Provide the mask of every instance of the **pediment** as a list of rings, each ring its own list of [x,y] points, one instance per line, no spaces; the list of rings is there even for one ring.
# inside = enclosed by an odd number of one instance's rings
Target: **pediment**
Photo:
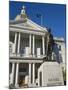
[[[23,19],[22,21],[19,17],[19,15],[15,20],[11,21],[10,22],[10,27],[13,26],[13,27],[24,28],[30,29],[34,30],[39,31],[47,32],[47,29],[42,27],[34,22],[27,18],[27,21],[25,23]]]

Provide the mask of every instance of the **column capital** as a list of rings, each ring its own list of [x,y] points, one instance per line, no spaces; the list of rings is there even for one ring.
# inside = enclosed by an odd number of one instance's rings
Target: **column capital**
[[[12,64],[15,64],[15,62],[12,62]]]

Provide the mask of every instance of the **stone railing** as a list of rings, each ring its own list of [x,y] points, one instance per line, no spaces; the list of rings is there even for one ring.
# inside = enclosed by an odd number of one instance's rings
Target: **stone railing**
[[[12,57],[23,57],[21,58],[25,57],[29,57],[30,58],[31,57],[36,58],[34,57],[38,58],[42,58],[46,57],[46,55],[42,55],[39,48],[38,50],[37,48],[37,54],[34,54],[34,55],[29,51],[31,51],[29,47],[25,47],[21,52],[21,48],[19,54],[18,53],[14,53],[14,49],[15,49],[14,47],[14,43],[11,43],[9,49],[9,56]],[[22,52],[23,51],[25,52]]]

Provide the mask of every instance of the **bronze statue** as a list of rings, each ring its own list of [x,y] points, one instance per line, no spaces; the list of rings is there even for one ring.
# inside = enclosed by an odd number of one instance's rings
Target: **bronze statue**
[[[48,30],[47,41],[47,59],[50,60],[51,60],[52,53],[54,44],[53,35],[51,33],[51,29]]]

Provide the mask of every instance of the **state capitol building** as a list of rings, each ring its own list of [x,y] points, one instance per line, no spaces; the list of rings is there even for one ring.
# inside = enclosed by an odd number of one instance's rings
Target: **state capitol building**
[[[47,54],[47,39],[48,31],[46,27],[43,27],[37,24],[31,20],[27,17],[28,15],[26,13],[26,9],[24,5],[22,9],[22,11],[21,9],[19,16],[18,14],[14,20],[10,20],[9,23],[9,85],[14,85],[16,87],[33,87],[44,86],[48,86],[51,84],[47,83],[49,84],[45,83],[48,82],[45,78],[44,73],[46,76],[47,70],[45,68],[46,66],[45,65],[49,63],[49,65],[53,65],[56,64],[59,68],[61,65],[62,71],[66,72],[65,71],[65,67],[66,63],[65,58],[65,42],[63,36],[62,38],[54,37],[52,38],[54,38],[55,46],[54,50],[52,51],[51,60],[51,61],[46,60]],[[59,81],[61,81],[60,84],[55,84],[58,85],[63,85],[62,83],[63,78]],[[51,69],[46,68],[49,70]],[[62,77],[61,74],[60,77]],[[58,74],[57,75],[58,77]]]

